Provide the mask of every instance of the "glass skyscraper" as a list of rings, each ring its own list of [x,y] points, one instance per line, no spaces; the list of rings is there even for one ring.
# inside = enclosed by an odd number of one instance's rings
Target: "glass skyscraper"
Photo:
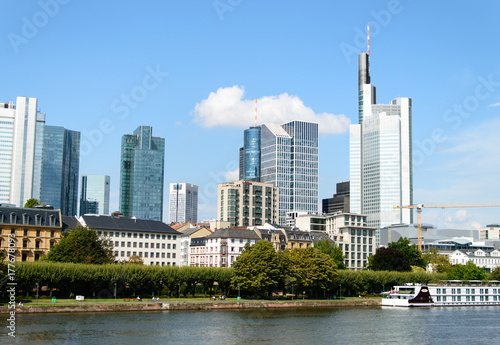
[[[54,207],[54,209],[60,209],[63,216],[75,216],[77,213],[78,191],[79,168],[80,148],[80,132],[68,130],[62,127],[52,126],[45,126],[43,145],[41,191],[39,200],[43,203]]]
[[[318,213],[318,124],[301,121],[293,121],[282,125],[270,124],[263,124],[261,132],[261,182],[270,182],[279,188],[279,223],[284,226],[286,212],[301,211]]]
[[[121,146],[121,169],[120,192],[120,209],[124,216],[134,216],[141,219],[162,221],[163,211],[164,156],[165,140],[166,139],[152,136],[152,127],[148,126],[140,126],[135,130],[133,134],[123,136]]]
[[[193,223],[197,223],[198,203],[198,186],[186,183],[170,183],[169,202],[169,222],[184,223],[189,221]]]
[[[260,181],[261,157],[261,127],[252,127],[245,130],[244,133],[243,160],[243,174],[242,179],[249,180]]]
[[[0,103],[0,139],[1,143],[0,152],[0,202],[13,204],[21,208],[30,197],[40,200],[42,169],[42,157],[45,123],[45,114],[37,111],[37,98],[17,97],[16,102]]]
[[[359,124],[350,125],[350,211],[354,213],[362,213],[368,216],[368,226],[378,229],[395,224],[405,223],[409,224],[413,222],[413,215],[410,209],[394,209],[394,206],[413,205],[412,146],[411,123],[412,119],[412,103],[410,98],[397,98],[389,104],[376,104],[375,87],[371,84],[369,76],[369,56],[366,52],[359,55],[358,79],[359,105]],[[379,237],[379,231],[377,231],[377,244]]]
[[[102,175],[82,175],[80,199],[80,216],[86,214],[90,214],[109,215],[110,182],[110,176]]]

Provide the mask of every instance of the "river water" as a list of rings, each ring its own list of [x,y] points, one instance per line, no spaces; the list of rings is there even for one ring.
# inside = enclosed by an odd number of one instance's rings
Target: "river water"
[[[403,309],[374,307],[354,308],[327,308],[263,309],[220,311],[172,311],[150,312],[46,314],[16,314],[16,339],[7,336],[5,314],[0,315],[2,322],[1,344],[138,344],[142,345],[153,344],[335,344],[494,344],[500,340],[500,307],[473,307],[421,308]]]

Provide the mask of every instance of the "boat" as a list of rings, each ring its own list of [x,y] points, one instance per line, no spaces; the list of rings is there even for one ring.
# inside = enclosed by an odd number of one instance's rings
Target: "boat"
[[[418,284],[407,284],[395,286],[388,292],[383,292],[382,306],[399,307],[420,307],[461,306],[481,306],[500,305],[500,281],[482,281],[474,280],[466,281],[452,280],[450,281],[442,281],[436,284],[430,284],[426,285]]]
[[[415,284],[405,284],[407,285],[396,286],[388,292],[382,294],[386,296],[382,300],[382,306],[393,307],[430,307],[434,305],[434,302],[429,292],[428,286],[423,285]]]

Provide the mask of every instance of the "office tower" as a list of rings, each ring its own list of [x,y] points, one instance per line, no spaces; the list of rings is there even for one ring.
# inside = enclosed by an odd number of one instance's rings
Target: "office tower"
[[[303,211],[314,213],[318,213],[318,124],[301,121],[293,121],[282,125],[272,124],[263,124],[261,132],[261,174],[260,181],[270,183],[279,188],[280,197],[279,208],[279,224],[284,225],[286,212]]]
[[[218,185],[217,220],[230,222],[230,226],[253,226],[262,225],[265,223],[275,224],[279,218],[279,188],[270,183],[254,182],[242,180],[234,182],[222,183]]]
[[[68,130],[62,127],[52,126],[45,126],[44,135],[42,161],[42,178],[40,202],[54,207],[54,209],[60,209],[63,216],[73,216],[77,214],[78,192],[79,165],[80,151],[80,132]]]
[[[186,183],[170,183],[169,202],[169,222],[184,223],[189,221],[193,223],[197,223],[198,199],[198,186]]]
[[[345,181],[336,184],[336,192],[333,196],[333,198],[322,199],[322,214],[331,214],[339,212],[346,213],[350,213],[350,186],[349,188],[350,183],[349,181]]]
[[[243,174],[242,179],[247,180],[258,181],[260,180],[261,162],[261,127],[254,126],[244,131],[243,164]]]
[[[413,205],[412,156],[412,138],[411,131],[412,103],[410,98],[397,98],[389,104],[376,104],[375,87],[371,84],[369,66],[369,53],[361,53],[358,60],[359,64],[358,70],[359,124],[350,125],[350,212],[366,214],[368,218],[368,226],[378,229],[392,224],[413,223],[413,216],[410,209],[393,209],[397,205]]]
[[[45,121],[45,114],[37,111],[37,98],[17,97],[16,102],[0,103],[0,139],[2,143],[0,162],[0,202],[13,204],[21,208],[30,197],[40,200],[42,168],[42,156]]]
[[[241,147],[239,150],[239,180],[242,180],[244,175],[244,147]]]
[[[82,178],[80,198],[80,216],[87,214],[109,215],[110,182],[110,176],[102,175],[83,175]]]
[[[120,203],[120,209],[124,216],[134,216],[140,219],[162,221],[163,209],[164,154],[165,144],[165,138],[152,137],[152,127],[148,126],[140,126],[131,134],[122,136],[121,157]]]

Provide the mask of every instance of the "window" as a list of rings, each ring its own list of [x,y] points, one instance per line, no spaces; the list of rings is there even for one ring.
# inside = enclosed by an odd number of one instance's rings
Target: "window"
[[[177,236],[175,235],[173,235],[173,240],[176,240]]]
[[[127,257],[130,257],[130,251],[127,251]]]
[[[127,237],[130,238],[132,237],[132,233],[128,232],[130,233],[127,233]]]
[[[176,244],[173,244],[172,247],[172,249],[176,249]]]
[[[139,235],[139,239],[140,237],[142,240],[143,236],[143,233],[140,233]]]
[[[149,243],[145,242],[147,243],[144,244],[146,249],[147,247],[148,249]]]
[[[160,239],[161,237],[158,233],[156,236],[156,239]]]
[[[133,242],[133,247],[136,248],[137,246],[137,242]]]
[[[162,239],[165,240],[166,239],[166,235],[162,235]]]
[[[125,237],[126,235],[123,231],[121,234],[121,237]]]
[[[172,253],[172,258],[176,258],[176,253]]]
[[[168,235],[167,238],[169,240],[171,240],[171,235]]]
[[[115,247],[118,247],[119,245],[119,241],[115,241],[114,244]]]
[[[131,242],[127,242],[127,247],[131,247]]]
[[[51,233],[50,237],[54,237],[55,233],[54,231],[51,231]]]
[[[145,238],[148,239],[149,238],[149,234],[145,234]]]
[[[171,249],[171,245],[169,242],[167,245],[167,249]]]
[[[160,249],[160,243],[157,243],[156,246],[157,249]]]
[[[123,251],[119,252],[122,254],[120,254],[122,257],[126,255],[123,255],[126,253]]]
[[[28,230],[25,229],[23,232],[24,237],[25,236],[28,236]]]
[[[133,233],[133,237],[136,238],[138,237],[138,234],[137,233]]]
[[[165,243],[162,243],[162,249],[165,249]]]

